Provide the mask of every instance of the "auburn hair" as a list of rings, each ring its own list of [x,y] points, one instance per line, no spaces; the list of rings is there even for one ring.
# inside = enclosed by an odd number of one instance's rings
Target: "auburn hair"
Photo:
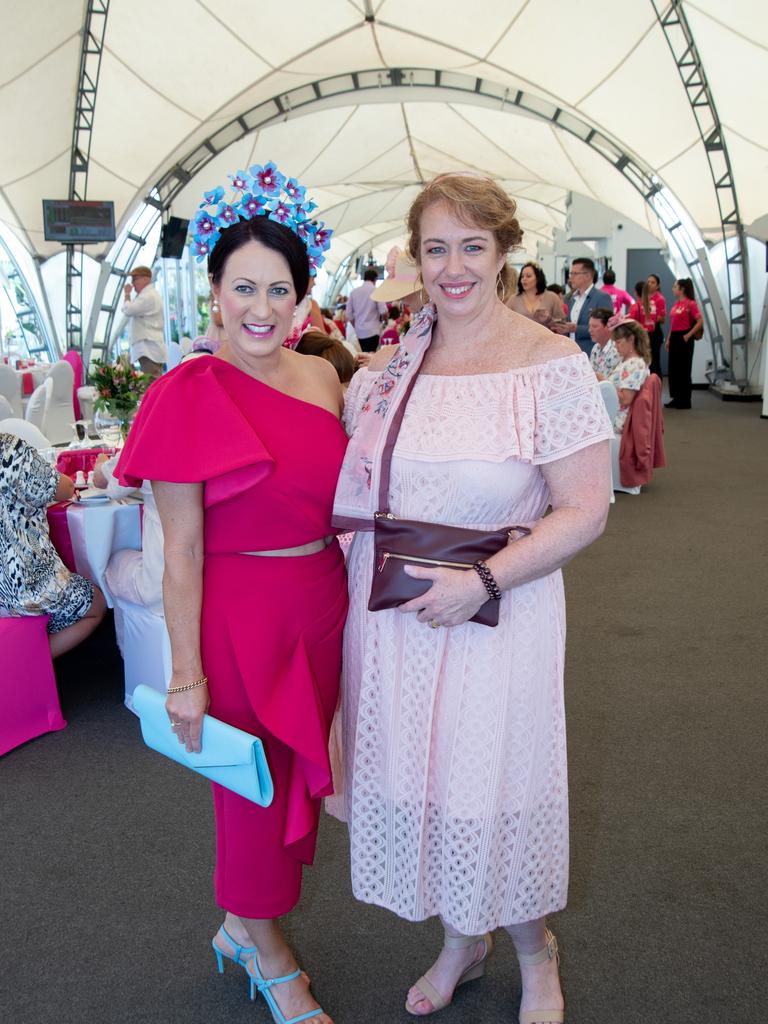
[[[499,251],[506,256],[521,244],[523,232],[516,217],[516,203],[497,183],[488,178],[473,174],[456,172],[439,175],[425,186],[411,205],[406,222],[409,235],[406,251],[419,267],[421,263],[421,220],[426,209],[437,203],[444,203],[454,216],[469,227],[476,227],[492,232]],[[505,261],[500,274],[503,289],[502,302],[514,293],[516,284],[515,270]]]

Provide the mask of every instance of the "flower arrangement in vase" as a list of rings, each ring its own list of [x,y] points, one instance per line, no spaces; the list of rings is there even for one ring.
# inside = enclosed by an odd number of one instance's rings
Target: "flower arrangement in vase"
[[[128,355],[122,355],[113,365],[100,360],[94,360],[90,372],[90,376],[97,393],[94,403],[94,427],[101,438],[115,445],[124,442],[141,398],[152,380],[149,376],[134,369]]]

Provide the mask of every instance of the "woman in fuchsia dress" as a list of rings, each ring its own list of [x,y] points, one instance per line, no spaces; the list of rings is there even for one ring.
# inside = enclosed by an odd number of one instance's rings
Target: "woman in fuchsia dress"
[[[209,274],[228,340],[214,356],[205,356],[178,367],[149,388],[117,468],[124,482],[152,479],[165,536],[164,600],[174,662],[167,706],[171,726],[189,751],[199,749],[203,712],[262,738],[276,789],[273,804],[265,809],[218,785],[213,786],[217,836],[216,899],[227,915],[212,944],[221,970],[225,956],[244,968],[279,1023],[306,1019],[331,1024],[315,1000],[280,931],[278,919],[294,907],[300,895],[302,866],[313,859],[321,798],[332,791],[327,739],[338,696],[342,632],[348,603],[343,559],[330,522],[334,491],[347,440],[339,421],[344,398],[333,367],[322,359],[300,355],[283,346],[295,308],[310,286],[308,248],[296,226],[303,224],[299,197],[289,226],[244,207],[253,200],[254,180],[242,199],[240,219],[216,232],[209,259]],[[266,178],[258,182],[269,198],[278,172]],[[196,239],[205,226],[198,214]]]

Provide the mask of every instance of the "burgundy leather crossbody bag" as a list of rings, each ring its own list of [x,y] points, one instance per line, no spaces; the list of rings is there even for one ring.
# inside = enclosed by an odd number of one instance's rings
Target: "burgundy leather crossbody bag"
[[[398,518],[389,511],[389,487],[392,456],[406,406],[417,377],[417,372],[411,380],[390,427],[382,457],[379,493],[379,510],[374,516],[374,570],[368,609],[374,611],[393,608],[425,593],[432,585],[432,581],[413,579],[402,570],[406,564],[436,566],[469,571],[476,560],[484,560],[499,552],[518,536],[530,535],[530,529],[523,526],[511,526],[495,531],[482,531],[447,525]],[[500,600],[488,599],[470,620],[489,626],[498,626]]]

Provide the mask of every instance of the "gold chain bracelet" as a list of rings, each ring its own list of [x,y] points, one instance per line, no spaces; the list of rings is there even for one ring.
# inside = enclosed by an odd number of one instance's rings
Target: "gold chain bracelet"
[[[177,687],[170,688],[166,691],[169,694],[179,693],[189,691],[191,690],[207,684],[208,680],[206,676],[204,676],[194,682]]]

